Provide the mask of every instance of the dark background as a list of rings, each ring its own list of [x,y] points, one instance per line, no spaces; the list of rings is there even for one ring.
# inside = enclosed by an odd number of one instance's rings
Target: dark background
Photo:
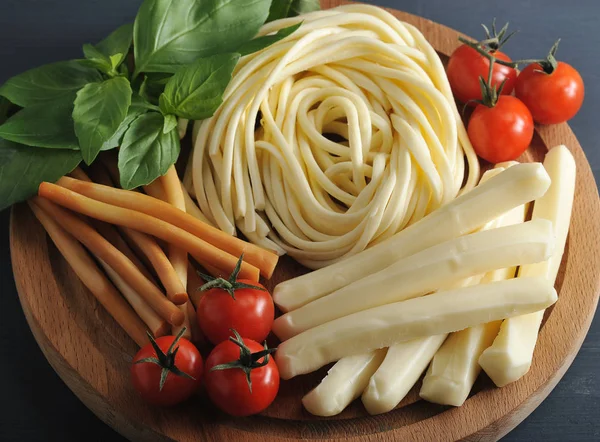
[[[598,178],[600,173],[600,150],[596,143],[598,118],[600,111],[599,59],[600,35],[598,28],[600,4],[597,0],[504,0],[495,2],[476,0],[377,0],[370,3],[392,7],[423,16],[473,36],[482,37],[479,23],[488,23],[497,16],[499,24],[509,20],[513,29],[521,29],[520,34],[505,47],[513,59],[543,57],[557,37],[563,38],[557,57],[579,68],[586,85],[586,100],[581,112],[570,122]],[[100,421],[70,392],[47,363],[28,328],[19,303],[11,271],[8,236],[8,211],[0,212],[0,408],[0,441],[119,441],[123,439]],[[141,0],[0,0],[0,82],[24,70],[49,62],[79,57],[81,43],[98,41],[119,25],[133,20]],[[503,440],[509,441],[600,441],[600,321],[597,316],[582,349],[562,381],[536,411]]]

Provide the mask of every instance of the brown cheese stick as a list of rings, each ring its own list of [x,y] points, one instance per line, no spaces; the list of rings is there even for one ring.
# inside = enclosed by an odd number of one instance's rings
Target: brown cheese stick
[[[176,171],[175,166],[171,166],[165,175],[159,178],[159,180],[165,193],[165,201],[177,209],[185,212],[185,202],[179,179]],[[188,255],[186,251],[173,245],[169,245],[169,259],[171,262],[182,283],[187,284]]]
[[[180,310],[184,313],[185,318],[183,324],[179,326],[173,326],[172,329],[171,334],[177,336],[185,327],[185,330],[181,337],[183,337],[191,341],[192,341],[192,330],[191,326],[192,322],[192,319],[195,320],[195,318],[190,317],[189,312],[188,305],[190,304],[189,301],[184,304],[178,306]]]
[[[200,261],[198,262],[206,271],[206,272],[212,276],[217,277],[221,277],[226,279],[229,278],[229,277],[231,273],[222,270],[210,265],[205,262]]]
[[[136,314],[132,308],[120,295],[79,242],[67,232],[48,214],[32,201],[29,201],[29,205],[36,217],[43,226],[58,249],[82,282],[108,312],[123,329],[139,346],[147,345],[146,327],[142,321]]]
[[[160,180],[158,179],[143,187],[146,194],[152,197],[163,201],[167,201],[165,192],[162,185]]]
[[[131,240],[132,239],[125,234],[121,227],[118,228],[120,234],[129,248],[133,251],[134,255],[141,261],[144,267],[148,269],[149,272],[153,275],[153,279],[155,283],[159,280],[158,276],[155,271],[152,264],[146,255],[135,242]]]
[[[156,237],[186,250],[197,259],[211,262],[216,267],[230,273],[235,269],[238,258],[217,248],[188,232],[162,220],[137,211],[101,202],[52,183],[42,182],[39,188],[39,195],[62,206],[77,212],[109,223],[131,228]],[[240,279],[249,279],[253,281],[258,281],[260,270],[244,261],[241,268]],[[150,197],[132,192],[124,191],[131,196],[147,198],[155,203],[161,203],[168,208],[180,213],[186,214],[165,203]],[[119,190],[91,183],[85,183],[105,189]],[[84,183],[78,180],[71,180],[77,183]]]
[[[203,294],[200,289],[206,282],[201,278],[192,264],[188,263],[187,283],[188,295],[194,307],[197,308],[201,298],[202,298]]]
[[[77,180],[63,176],[57,183],[58,185],[95,200],[121,207],[136,210],[169,223],[180,228],[238,258],[243,253],[245,262],[259,268],[263,276],[270,279],[278,260],[277,255],[252,244],[231,236],[195,218],[191,215],[153,197],[132,192]],[[218,262],[204,256],[204,261],[208,261],[214,266],[227,271],[233,270],[233,267],[224,267]]]
[[[65,210],[46,199],[37,197],[33,199],[35,203],[69,232],[96,256],[104,261],[112,268],[137,292],[141,295],[154,311],[172,325],[179,325],[184,321],[184,316],[177,306],[170,302],[152,282],[148,280],[130,260],[113,246],[88,224],[73,214]]]
[[[138,266],[145,276],[154,282],[154,277],[151,276],[146,267],[152,268],[152,264],[147,258],[143,251],[134,244],[131,245],[137,249],[138,254],[145,260],[145,265],[138,259],[136,254],[132,251],[130,246],[122,239],[117,231],[113,229],[107,224],[93,219],[92,225],[110,242],[122,252]],[[114,184],[106,169],[100,162],[96,162],[90,167],[89,176],[82,170],[78,166],[70,175],[76,178],[84,181],[93,182],[107,186],[114,187]],[[152,197],[168,202],[167,197],[160,180],[157,180],[144,187],[145,192]],[[204,222],[208,222],[201,212],[182,186],[186,211],[192,213],[193,216]],[[205,262],[200,263],[209,274],[216,277],[227,276],[226,273],[212,266]],[[109,227],[114,233],[108,231],[105,227]]]
[[[94,228],[114,246],[131,260],[149,280],[156,284],[155,274],[151,274],[148,269],[152,269],[152,265],[142,251],[133,244],[130,246],[117,230],[111,225],[98,220],[92,219],[91,223]],[[99,162],[94,162],[89,169],[89,175],[92,179],[92,181],[103,185],[114,187],[114,184],[105,167]]]
[[[171,330],[171,326],[152,309],[145,301],[120,275],[101,259],[96,258],[105,271],[109,278],[145,324],[154,337],[166,336]]]
[[[196,203],[192,198],[186,189],[182,182],[181,184],[184,197],[186,212],[201,221],[213,227],[214,227],[214,223],[209,220],[200,209]]]
[[[207,341],[200,328],[197,318],[196,311],[191,302],[187,302],[186,305],[188,309],[188,316],[190,319],[191,341],[197,346],[207,345]]]
[[[205,282],[198,274],[192,263],[188,261],[188,280],[187,284],[188,294],[190,298],[190,302],[188,303],[189,313],[191,319],[192,341],[197,345],[203,345],[207,343],[207,341],[200,328],[197,318],[196,309],[204,293],[199,290]]]
[[[144,254],[151,263],[166,291],[168,299],[177,305],[181,305],[188,301],[188,297],[187,292],[173,266],[162,249],[153,238],[143,233],[125,227],[120,229],[125,236],[129,238]]]
[[[156,284],[155,277],[149,273],[148,268],[151,268],[151,264],[146,258],[146,263],[142,263],[136,254],[115,228],[111,225],[95,219],[90,219],[90,224],[106,239],[136,265],[141,272],[151,281]],[[104,167],[98,162],[94,162],[89,169],[86,181],[90,181],[109,186],[114,186],[111,178]],[[139,250],[139,256],[146,257]]]
[[[68,175],[76,179],[89,182],[93,182],[92,181],[89,177],[80,167],[76,167],[73,171],[71,171]]]
[[[166,174],[158,179],[165,194],[165,201],[180,210],[185,211],[185,202],[181,188],[180,182],[174,164],[169,169]],[[181,282],[187,286],[188,255],[186,251],[173,245],[168,245],[168,252],[169,259],[173,267]],[[190,325],[193,319],[189,317],[189,309],[187,304],[179,307],[187,317],[184,321],[185,331],[183,336],[191,340],[192,336],[192,331]],[[183,326],[178,327],[173,327],[173,335],[178,335]]]
[[[142,274],[154,284],[156,285],[155,277],[149,272],[147,267],[142,262],[123,238],[115,227],[104,222],[92,219],[90,220],[93,227],[110,243],[128,258],[139,269]]]

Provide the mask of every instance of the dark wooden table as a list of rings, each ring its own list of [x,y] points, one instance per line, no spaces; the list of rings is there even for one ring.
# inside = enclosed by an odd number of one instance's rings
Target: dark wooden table
[[[587,93],[583,109],[571,123],[591,163],[597,180],[600,176],[600,150],[597,139],[600,110],[600,72],[598,19],[600,12],[600,3],[596,0],[506,0],[495,2],[472,0],[375,0],[370,3],[397,8],[426,17],[474,36],[481,36],[480,23],[489,23],[494,16],[501,23],[510,21],[513,29],[521,29],[520,34],[505,47],[513,58],[542,57],[558,36],[563,38],[558,57],[577,67],[584,77]],[[11,271],[8,240],[8,210],[0,213],[0,388],[1,394],[0,441],[119,441],[123,439],[86,409],[61,381],[48,364],[31,335],[20,307]],[[21,71],[42,64],[63,59],[79,57],[81,43],[98,41],[117,26],[133,19],[141,0],[2,0],[0,10],[0,82]],[[587,338],[573,365],[553,392],[531,416],[503,440],[510,441],[600,441],[600,320],[597,315]]]

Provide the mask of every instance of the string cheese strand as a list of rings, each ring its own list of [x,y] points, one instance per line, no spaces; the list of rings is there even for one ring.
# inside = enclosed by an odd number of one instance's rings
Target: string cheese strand
[[[436,52],[416,28],[400,21],[382,9],[365,5],[350,5],[268,23],[258,35],[267,35],[302,20],[302,26],[290,36],[261,51],[241,58],[224,95],[223,103],[212,118],[194,124],[194,147],[188,166],[185,183],[190,193],[194,194],[203,213],[221,229],[234,235],[237,228],[252,242],[281,254],[287,253],[309,268],[320,268],[357,253],[385,239],[475,186],[479,173],[479,165],[457,110],[442,63]]]

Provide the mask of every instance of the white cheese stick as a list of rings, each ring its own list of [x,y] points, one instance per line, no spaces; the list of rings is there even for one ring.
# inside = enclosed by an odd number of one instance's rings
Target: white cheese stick
[[[395,408],[415,384],[446,337],[445,334],[436,336],[423,338],[394,345],[386,350],[378,350],[385,352],[385,359],[379,368],[369,365],[372,375],[366,386],[360,385],[356,382],[358,372],[363,380],[369,370],[356,370],[357,365],[364,367],[364,363],[371,360],[373,352],[361,355],[349,356],[341,359],[334,365],[336,386],[341,391],[318,388],[308,397],[310,410],[313,414],[326,413],[333,414],[333,409],[337,415],[362,391],[362,402],[369,413],[374,414],[384,413]],[[482,276],[475,276],[453,283],[449,288],[466,287],[480,282]],[[495,168],[484,173],[480,182],[483,182],[505,169]],[[484,229],[496,227],[495,219],[485,225]],[[331,372],[330,370],[328,386],[332,386]],[[335,398],[334,407],[328,397]],[[342,367],[354,369],[341,370]]]
[[[389,348],[360,355],[350,356],[341,359],[335,364],[321,384],[303,399],[304,404],[308,411],[316,415],[329,416],[338,414],[354,400],[362,391],[362,403],[370,414],[380,414],[391,410],[397,406],[410,390],[422,374],[447,335],[443,334],[397,344]],[[452,284],[453,288],[464,287],[477,284],[482,280],[480,276],[467,278]],[[504,169],[496,168],[485,172],[480,181],[484,182]],[[385,356],[384,362],[377,369],[378,364],[372,362],[378,353]],[[484,228],[492,228],[497,226],[497,219],[488,223]],[[369,380],[369,373],[373,374]]]
[[[391,411],[402,401],[421,376],[448,335],[442,334],[397,344],[390,347],[382,365],[372,377],[362,396],[363,405],[370,414],[379,414]],[[487,223],[482,229],[490,229],[513,224],[524,221],[528,206],[524,205],[514,209],[499,217]],[[484,275],[477,275],[460,281],[444,288],[468,287],[479,283]],[[494,169],[486,171],[481,178],[481,183],[501,172],[505,168],[496,164]],[[502,166],[510,167],[519,163],[511,162]],[[490,273],[493,274],[506,271],[506,269],[501,269]]]
[[[477,360],[484,349],[491,345],[499,330],[501,321],[495,321],[489,323],[477,325],[451,334],[435,355],[423,380],[423,384],[419,393],[420,397],[430,402],[447,405],[461,406],[467,398],[475,381],[481,370]]]
[[[387,412],[392,410],[401,402],[418,380],[429,364],[435,353],[447,337],[447,333],[399,343],[390,347],[382,364],[371,378],[362,396],[362,402],[368,412],[373,415]],[[467,287],[478,284],[481,280],[480,275],[464,279],[453,284],[451,288]]]
[[[494,321],[452,333],[435,355],[424,379],[420,392],[420,396],[427,401],[446,405],[461,406],[467,398],[481,370],[478,360],[484,350],[490,346],[497,335],[502,321]],[[507,226],[524,222],[528,208],[526,204],[510,211],[497,220],[497,226]],[[514,278],[516,273],[516,267],[508,267],[487,273],[482,280],[483,283],[498,281]]]
[[[282,283],[275,287],[273,298],[283,312],[290,311],[383,269],[400,259],[447,240],[470,233],[507,211],[540,197],[546,192],[550,184],[549,178],[541,163],[528,163],[513,166],[445,205],[389,239],[343,261]]]
[[[417,338],[453,332],[483,323],[538,311],[552,305],[557,299],[556,290],[543,278],[521,278],[510,280],[439,292],[426,296],[371,309],[340,318],[306,331],[282,343],[279,347],[275,357],[282,379],[289,379],[297,375],[311,372],[329,363],[351,355],[367,352]]]
[[[401,260],[379,272],[364,278],[330,294],[277,318],[273,326],[273,332],[282,340],[288,339],[304,331],[338,318],[372,308],[421,296],[462,279],[497,269],[547,260],[552,252],[554,240],[551,222],[543,219],[530,222],[478,232],[450,240],[424,250]]]
[[[311,414],[319,416],[333,416],[342,412],[351,402],[359,397],[367,385],[371,377],[375,372],[383,360],[386,354],[386,349],[382,349],[360,355],[350,356],[342,359],[335,364],[318,386],[302,398],[303,405]]]
[[[536,219],[547,219],[553,222],[556,241],[555,251],[549,260],[545,262],[521,267],[518,279],[534,276],[545,277],[549,283],[554,284],[563,255],[569,227],[575,188],[576,168],[574,158],[565,146],[558,146],[549,151],[544,161],[544,166],[552,180],[552,184],[546,195],[535,202],[532,217]],[[534,350],[543,316],[543,310],[524,316],[515,317],[504,322],[492,346],[485,350],[479,360],[481,366],[498,387],[517,381],[530,370]]]
[[[442,334],[399,343],[390,347],[382,364],[369,381],[361,399],[368,413],[372,415],[385,413],[390,411],[396,407],[408,393],[418,380],[448,335]]]

